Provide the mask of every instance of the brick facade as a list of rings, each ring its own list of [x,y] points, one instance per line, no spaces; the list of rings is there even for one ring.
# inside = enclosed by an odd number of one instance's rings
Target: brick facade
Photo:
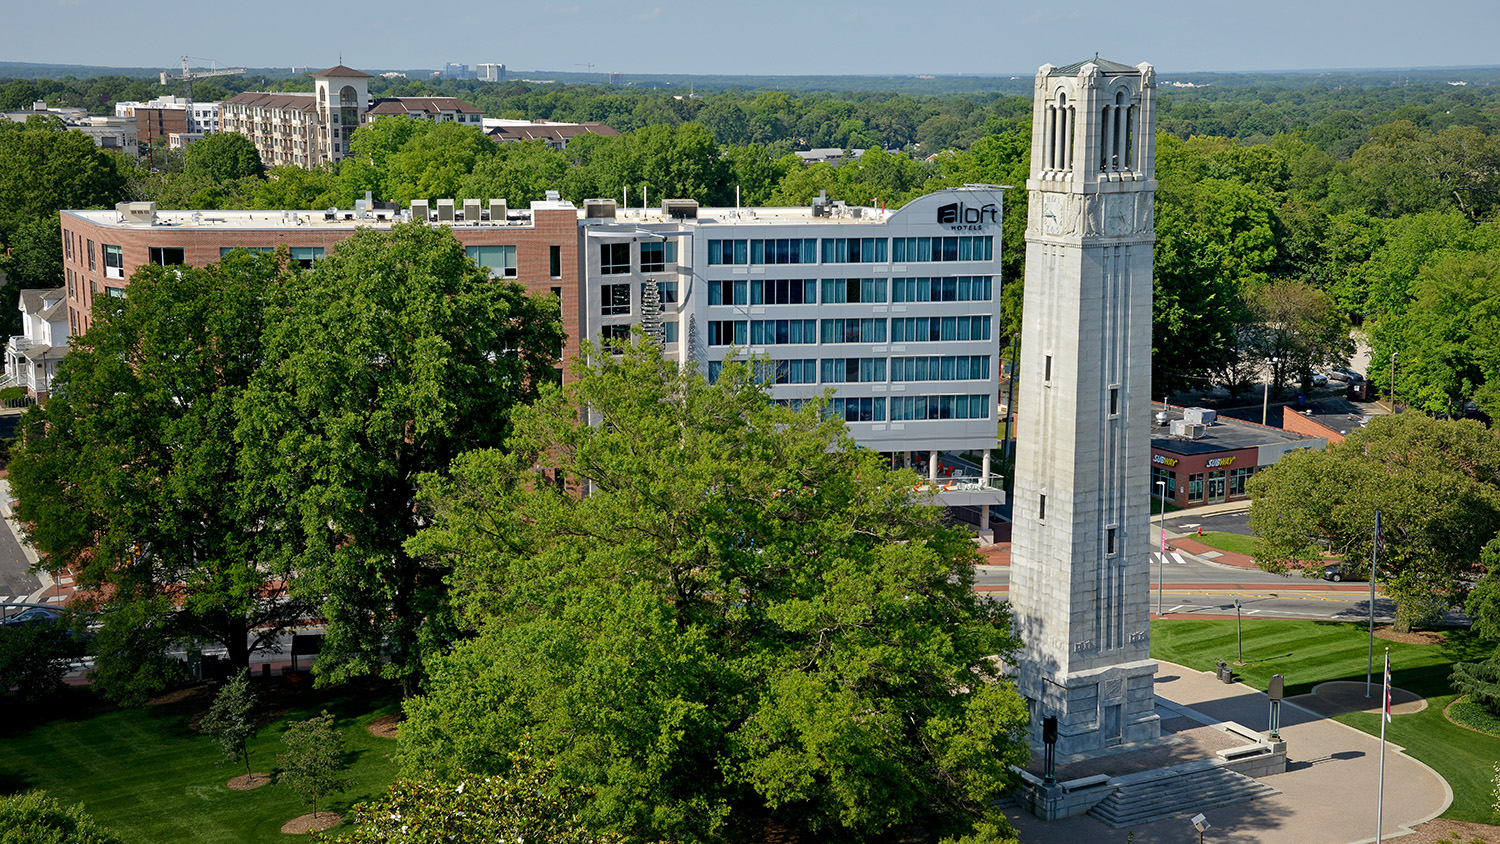
[[[236,248],[316,247],[330,253],[361,226],[389,231],[391,222],[342,220],[325,223],[322,212],[292,212],[303,224],[285,222],[281,212],[200,212],[196,221],[192,212],[162,212],[155,223],[127,223],[120,212],[63,211],[62,224],[69,327],[74,337],[88,330],[96,297],[123,294],[136,268],[151,262],[151,248],[182,249],[182,264],[204,266],[219,261],[222,250]],[[515,245],[518,281],[534,295],[560,295],[566,339],[562,359],[568,362],[577,352],[582,327],[580,317],[577,212],[569,202],[535,203],[528,215],[524,212],[504,225],[463,225],[451,229],[463,246]],[[117,272],[106,266],[106,246],[119,247],[120,265]],[[559,275],[552,275],[552,249],[557,249]]]

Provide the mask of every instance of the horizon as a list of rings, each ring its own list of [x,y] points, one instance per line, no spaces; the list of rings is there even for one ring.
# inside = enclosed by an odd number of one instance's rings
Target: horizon
[[[1328,0],[1320,5],[1273,0],[1253,8],[1186,9],[1158,1],[1122,16],[1117,5],[1099,0],[1077,0],[1069,11],[953,0],[928,19],[915,17],[907,5],[885,0],[817,6],[773,0],[748,8],[656,0],[648,8],[626,9],[594,0],[565,0],[507,9],[488,7],[435,13],[388,0],[371,0],[354,17],[339,9],[271,0],[252,16],[166,0],[144,15],[137,9],[93,0],[54,0],[9,10],[12,31],[27,34],[11,46],[9,62],[128,69],[178,69],[183,53],[217,53],[213,58],[194,56],[194,66],[322,69],[340,63],[356,68],[438,70],[448,63],[496,63],[525,72],[642,76],[1032,76],[1041,64],[1061,65],[1095,54],[1132,65],[1148,61],[1161,73],[1241,74],[1443,69],[1495,66],[1489,26],[1500,17],[1492,3],[1458,0],[1440,16],[1388,0]],[[231,44],[222,37],[227,28],[236,34]],[[1019,70],[991,70],[999,63]],[[569,44],[565,54],[552,45]]]
[[[887,78],[996,79],[1009,80],[1032,78],[1037,73],[1035,69],[1028,71],[1005,72],[891,73],[764,73],[652,72],[624,73],[625,78],[681,78],[685,80],[709,78],[780,79],[827,78],[874,79]],[[1165,69],[1153,63],[1157,75],[1218,76],[1369,74],[1410,72],[1489,71],[1500,70],[1500,63],[1443,65],[1321,67],[1244,69]],[[3,69],[8,67],[34,69],[84,70],[106,72],[131,72],[126,75],[154,75],[162,71],[180,72],[181,67],[159,67],[152,65],[111,65],[70,62],[45,62],[0,60],[0,77],[4,76]],[[603,85],[610,72],[569,70],[558,68],[515,68],[507,66],[508,81],[522,81],[515,74],[557,74],[571,82],[589,82]],[[338,61],[328,65],[244,65],[247,75],[270,72],[301,75],[336,66]],[[443,67],[410,67],[354,66],[345,61],[344,66],[374,74],[393,72],[402,73],[442,73]],[[208,66],[193,63],[194,70],[204,69]],[[476,64],[466,64],[472,73]]]

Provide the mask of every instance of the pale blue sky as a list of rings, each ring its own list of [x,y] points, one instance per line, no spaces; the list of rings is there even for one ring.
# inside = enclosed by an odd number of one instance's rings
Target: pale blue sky
[[[1493,0],[1451,0],[1439,5],[1387,0],[1274,0],[1181,2],[1093,0],[1037,4],[997,0],[810,2],[803,0],[643,0],[631,3],[576,0],[422,3],[411,0],[217,2],[177,0],[125,3],[114,0],[2,0],[0,14],[7,32],[0,60],[140,67],[172,67],[183,53],[247,67],[330,66],[339,59],[359,69],[440,67],[446,62],[501,62],[516,70],[582,70],[590,62],[595,72],[717,74],[973,74],[1032,73],[1042,63],[1064,64],[1095,54],[1131,64],[1150,60],[1161,72],[1486,65],[1500,63],[1494,40],[1500,5]]]

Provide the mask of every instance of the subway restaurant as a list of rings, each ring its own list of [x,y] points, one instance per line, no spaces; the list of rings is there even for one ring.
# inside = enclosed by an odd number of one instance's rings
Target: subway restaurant
[[[1248,480],[1258,471],[1275,464],[1287,452],[1303,448],[1323,449],[1327,446],[1327,438],[1314,437],[1190,409],[1155,404],[1151,443],[1150,491],[1153,498],[1162,494],[1177,507],[1186,509],[1249,499]]]

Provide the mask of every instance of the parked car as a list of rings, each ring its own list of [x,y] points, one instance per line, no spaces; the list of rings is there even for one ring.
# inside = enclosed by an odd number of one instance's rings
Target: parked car
[[[1315,386],[1327,386],[1330,377],[1320,372],[1311,372],[1310,377],[1311,383]]]
[[[15,614],[0,618],[0,623],[7,625],[13,625],[37,623],[49,623],[56,622],[62,619],[62,613],[56,610],[39,607],[28,607]]]
[[[1323,579],[1335,582],[1368,582],[1366,578],[1356,572],[1350,571],[1342,564],[1330,564],[1324,567]]]
[[[1330,372],[1330,377],[1336,377],[1334,373],[1340,374],[1345,377],[1338,379],[1352,383],[1359,383],[1365,380],[1364,376],[1360,373],[1352,369],[1340,367],[1335,369]]]

